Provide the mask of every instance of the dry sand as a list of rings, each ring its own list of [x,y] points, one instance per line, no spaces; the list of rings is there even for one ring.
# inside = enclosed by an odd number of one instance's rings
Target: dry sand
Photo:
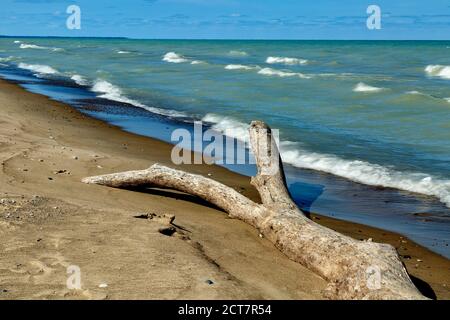
[[[82,184],[80,180],[87,176],[148,167],[156,161],[170,166],[170,144],[124,132],[118,128],[83,115],[68,106],[28,92],[14,84],[0,80],[0,166],[0,299],[321,299],[326,282],[300,265],[291,261],[278,251],[253,228],[240,221],[228,218],[226,214],[191,196],[168,190],[121,190]],[[320,216],[312,215],[317,222],[356,238],[390,243],[397,247],[415,281],[427,295],[441,299],[450,299],[450,261],[394,233]],[[258,199],[256,192],[249,184],[249,178],[235,174],[221,167],[203,166],[184,166],[184,170],[207,175],[239,190],[253,199]],[[77,291],[66,289],[67,269],[71,265],[80,266],[83,289]],[[169,224],[163,215],[176,215],[177,232],[170,236],[158,232]],[[154,219],[138,218],[143,214],[156,214]]]

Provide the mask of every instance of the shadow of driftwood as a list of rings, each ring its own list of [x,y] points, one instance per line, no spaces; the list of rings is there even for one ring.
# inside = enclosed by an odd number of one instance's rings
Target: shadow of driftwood
[[[428,298],[435,300],[437,299],[437,297],[431,286],[426,282],[418,278],[411,275],[409,276],[416,287],[422,294]]]
[[[189,202],[204,206],[224,212],[222,209],[196,196],[184,193],[167,188],[167,189],[159,187],[157,188],[146,186],[147,187],[129,188],[125,189],[132,191],[141,192],[153,195],[165,197]]]

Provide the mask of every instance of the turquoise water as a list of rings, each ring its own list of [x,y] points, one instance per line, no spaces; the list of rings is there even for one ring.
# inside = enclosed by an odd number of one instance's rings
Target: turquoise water
[[[33,73],[40,79],[66,79],[84,87],[95,96],[136,106],[143,111],[178,120],[203,120],[219,131],[233,129],[229,134],[238,137],[245,137],[247,124],[252,120],[261,119],[280,131],[282,157],[284,162],[299,170],[310,169],[369,186],[393,188],[412,197],[430,196],[444,208],[450,206],[450,42],[368,42],[346,41],[171,41],[112,39],[88,39],[0,38],[0,68],[16,68]],[[151,136],[151,126],[145,129],[145,120],[140,119],[134,123]],[[133,127],[133,120],[123,117],[112,122],[126,122],[128,127]],[[448,211],[441,208],[440,215],[448,217]],[[300,175],[298,171],[290,176]]]

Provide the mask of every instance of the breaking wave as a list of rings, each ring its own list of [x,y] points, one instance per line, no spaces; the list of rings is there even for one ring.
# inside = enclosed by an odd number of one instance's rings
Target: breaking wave
[[[293,58],[285,57],[269,57],[266,59],[266,63],[271,64],[276,64],[295,65],[303,65],[308,63],[308,60],[304,59]]]
[[[136,100],[131,99],[125,96],[120,88],[114,85],[107,81],[101,79],[97,79],[92,86],[91,91],[99,93],[98,97],[110,100],[124,103],[138,107],[144,109],[153,113],[170,117],[186,117],[186,114],[173,110],[159,108],[148,106]]]
[[[364,83],[361,82],[357,84],[353,89],[354,92],[378,92],[384,90],[384,88],[381,88],[368,85]]]
[[[202,121],[211,123],[213,129],[226,135],[237,139],[241,141],[248,142],[248,131],[249,125],[241,122],[231,117],[226,117],[216,114],[210,113],[205,115],[202,119]]]
[[[93,92],[100,93],[99,97],[119,102],[127,103],[139,107],[144,107],[146,106],[137,101],[128,98],[123,95],[122,90],[118,87],[105,80],[97,79],[94,83],[91,89]]]
[[[388,187],[437,197],[442,202],[450,208],[450,180],[442,180],[423,173],[405,172],[398,171],[379,165],[359,160],[345,160],[333,155],[315,153],[306,151],[291,143],[286,146],[281,143],[281,153],[284,161],[300,168],[306,168],[329,173],[346,178],[353,181],[368,185]]]
[[[251,70],[258,69],[260,68],[255,66],[251,66],[236,64],[230,64],[224,67],[226,68],[224,69],[229,70]]]
[[[425,68],[425,71],[429,76],[434,77],[438,77],[444,79],[450,79],[450,66],[438,65],[429,65]]]
[[[177,54],[174,52],[169,52],[164,55],[162,60],[171,63],[185,63],[190,61],[181,55]]]
[[[63,51],[63,49],[62,48],[48,47],[40,46],[32,44],[28,44],[19,42],[20,44],[20,49],[33,49],[44,50],[59,51]]]
[[[423,173],[399,171],[379,165],[359,160],[347,160],[334,155],[311,152],[301,147],[299,143],[288,141],[280,141],[280,150],[283,162],[299,168],[305,168],[328,173],[348,179],[363,184],[398,189],[407,191],[436,197],[443,203],[450,207],[450,180],[445,180]],[[249,125],[230,117],[213,114],[208,114],[203,117],[202,121],[212,123],[212,128],[222,133],[245,142],[249,142],[248,133]]]
[[[79,85],[84,86],[88,85],[88,81],[82,76],[77,74],[75,74],[70,77],[73,81]]]
[[[311,76],[300,73],[290,72],[278,70],[270,68],[262,68],[258,73],[262,75],[269,76],[288,77],[299,77],[305,79],[309,79],[312,77]]]
[[[41,49],[43,50],[47,48],[41,46],[30,44],[26,44],[22,43],[21,45],[20,43],[20,48],[23,49]]]
[[[55,69],[49,66],[45,65],[41,65],[37,64],[33,65],[34,64],[19,63],[18,67],[22,69],[23,69],[35,72],[37,76],[38,75],[52,75],[60,73]]]
[[[206,62],[198,60],[194,60],[190,63],[193,65],[204,64],[206,64]]]

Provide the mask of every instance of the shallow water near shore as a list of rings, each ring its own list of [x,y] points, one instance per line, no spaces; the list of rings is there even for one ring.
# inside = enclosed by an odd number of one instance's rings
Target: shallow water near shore
[[[354,171],[362,167],[350,167],[355,159],[374,162],[378,166],[385,165],[390,171],[381,171],[377,173],[403,173],[392,177],[400,179],[405,178],[408,172],[426,172],[437,181],[445,182],[448,177],[446,158],[448,147],[444,142],[440,144],[446,136],[445,132],[431,132],[432,128],[427,128],[429,135],[420,137],[424,141],[429,138],[430,143],[418,142],[417,150],[408,151],[408,146],[399,140],[394,142],[395,135],[387,137],[388,131],[376,142],[376,136],[367,135],[372,141],[360,139],[365,131],[332,129],[326,121],[319,125],[320,117],[299,122],[297,132],[295,125],[291,120],[293,110],[281,109],[278,114],[268,109],[243,109],[240,115],[236,109],[227,109],[223,106],[213,107],[213,102],[199,96],[192,97],[185,87],[169,89],[173,84],[165,72],[169,72],[188,86],[185,76],[186,68],[213,62],[217,64],[243,59],[244,64],[231,66],[228,71],[246,70],[245,59],[256,59],[256,53],[249,54],[251,46],[244,51],[230,53],[228,50],[220,60],[209,59],[192,64],[194,52],[182,57],[162,54],[157,61],[170,70],[153,70],[154,79],[146,84],[152,96],[144,96],[145,88],[115,90],[112,86],[112,71],[108,71],[109,82],[99,82],[87,75],[76,77],[60,73],[65,68],[56,61],[48,69],[41,66],[51,64],[45,62],[44,55],[35,56],[31,54],[18,60],[9,59],[0,65],[1,77],[15,81],[30,91],[46,95],[56,100],[68,103],[88,114],[124,128],[125,130],[170,142],[170,136],[173,130],[181,127],[192,131],[192,120],[206,120],[209,126],[220,131],[225,124],[235,125],[238,133],[242,132],[241,124],[254,118],[263,119],[273,126],[281,127],[281,140],[300,143],[301,148],[311,149],[309,156],[334,154],[333,158],[318,158],[310,163],[327,163],[332,160],[338,163],[347,159],[343,165]],[[286,171],[290,190],[299,206],[305,210],[398,232],[442,255],[450,258],[450,209],[438,197],[382,186],[373,186],[354,181],[345,176],[341,177],[335,172],[326,172],[308,164],[304,153],[298,153],[298,149],[289,149],[283,156]],[[274,60],[284,64],[284,74],[273,71],[277,81],[265,84],[273,90],[272,94],[282,96],[279,90],[294,89],[292,69],[298,70],[308,64],[300,60]],[[433,99],[410,102],[409,95],[416,99],[416,92],[399,97],[398,93],[393,99],[399,98],[400,104],[393,103],[394,107],[428,103]],[[67,44],[62,40],[47,40],[46,47],[60,48],[65,51],[52,51],[52,53],[69,55]],[[435,84],[429,86],[443,97],[447,94],[444,78],[430,80]],[[251,165],[232,165],[228,169],[247,175],[254,175],[255,168]],[[378,105],[386,103],[385,98],[369,96],[364,103]],[[157,43],[159,49],[177,46],[184,49],[184,43]],[[208,44],[215,50],[223,50],[238,44]],[[374,87],[355,86],[355,92],[374,92]],[[431,108],[447,107],[444,100],[431,102]],[[30,66],[30,58],[40,57],[40,67]],[[196,81],[206,81],[206,74],[195,73]],[[210,96],[221,94],[213,88],[207,86]],[[238,75],[230,75],[230,80],[222,79],[228,86]],[[363,103],[353,96],[353,107]],[[287,102],[287,109],[296,98],[294,94]],[[438,189],[441,195],[446,190],[444,182]],[[324,98],[317,96],[317,104],[325,103]],[[439,111],[442,117],[450,113],[444,109]],[[142,60],[135,60],[132,65],[137,68]],[[445,123],[434,122],[436,127],[445,127]],[[287,85],[278,81],[289,77]],[[308,80],[301,77],[302,72],[296,72],[298,79]],[[394,160],[395,164],[386,165],[387,160]],[[99,43],[88,42],[98,49]],[[190,44],[186,47],[193,51],[194,45]],[[257,76],[269,74],[268,69]],[[356,113],[354,121],[363,115]],[[134,84],[121,85],[126,89]],[[201,112],[200,107],[206,108],[207,112]],[[307,142],[309,135],[316,135]],[[187,107],[178,108],[186,102]],[[0,39],[11,43],[11,39]],[[403,126],[400,130],[411,130]],[[5,53],[15,56],[16,52]],[[404,74],[405,79],[413,76]],[[181,71],[174,68],[181,65]],[[370,170],[364,166],[361,171]],[[334,47],[336,51],[345,49]],[[140,55],[136,47],[135,55]],[[418,182],[424,178],[419,175]],[[262,77],[263,82],[270,81]],[[246,102],[249,97],[242,97]],[[317,149],[312,148],[316,142]],[[61,61],[68,58],[60,57]],[[123,60],[124,66],[129,65]],[[244,91],[250,89],[244,86]],[[337,103],[344,104],[344,100]],[[431,139],[438,136],[438,140]]]

